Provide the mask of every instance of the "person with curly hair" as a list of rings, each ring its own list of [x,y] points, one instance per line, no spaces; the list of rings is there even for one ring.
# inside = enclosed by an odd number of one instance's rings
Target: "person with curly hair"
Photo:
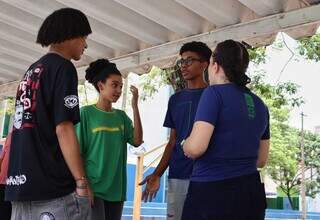
[[[187,191],[193,167],[193,161],[185,156],[180,145],[182,140],[186,138],[190,134],[198,104],[202,93],[207,86],[207,84],[204,78],[212,52],[210,48],[205,43],[197,41],[193,41],[184,44],[180,50],[180,54],[181,58],[176,62],[181,71],[182,77],[186,81],[187,87],[177,92],[171,96],[168,103],[168,107],[164,123],[164,127],[170,128],[170,134],[169,141],[165,148],[165,150],[160,162],[152,174],[147,176],[141,184],[146,184],[143,194],[143,200],[150,201],[155,197],[160,185],[160,179],[164,172],[169,167],[167,202],[167,220],[180,220],[183,206]]]
[[[12,202],[12,219],[19,220],[49,219],[74,220],[86,219],[89,215],[91,194],[86,179],[79,146],[73,125],[78,123],[80,119],[77,87],[78,83],[77,71],[71,60],[79,60],[87,47],[86,38],[92,32],[87,17],[80,10],[69,8],[62,8],[55,11],[44,20],[38,32],[37,43],[45,47],[49,47],[48,53],[43,56],[29,67],[21,80],[17,89],[8,173],[6,181],[5,199]]]
[[[112,107],[112,104],[116,102],[121,97],[123,83],[121,74],[114,63],[109,62],[107,59],[100,59],[91,63],[86,70],[85,78],[95,87],[99,94],[98,102],[95,104],[82,107],[80,112],[81,122],[76,125],[76,130],[80,144],[82,156],[84,160],[86,173],[94,195],[94,203],[91,214],[91,219],[121,220],[123,205],[126,198],[127,179],[126,175],[127,155],[127,143],[137,147],[143,143],[143,133],[138,105],[138,100],[139,96],[137,87],[131,86],[130,89],[132,93],[133,125],[131,120],[124,111]]]

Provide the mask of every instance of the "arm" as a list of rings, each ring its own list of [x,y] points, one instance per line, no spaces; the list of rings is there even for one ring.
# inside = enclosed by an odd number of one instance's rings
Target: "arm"
[[[140,146],[143,142],[143,132],[140,115],[138,105],[138,99],[139,97],[138,90],[136,87],[132,86],[129,88],[133,95],[132,100],[133,115],[134,123],[134,145],[136,146]]]
[[[207,149],[212,135],[214,130],[214,126],[211,124],[207,122],[202,121],[198,121],[196,122],[195,122],[191,133],[189,137],[188,137],[183,145],[183,149],[185,153],[185,155],[193,159],[195,159],[201,156]]]
[[[79,144],[77,140],[74,128],[72,122],[67,121],[61,123],[56,126],[56,132],[59,142],[62,153],[67,164],[72,174],[75,179],[79,179],[84,176],[85,176],[85,172],[83,168],[83,164],[82,159],[80,155],[80,149]]]
[[[176,131],[175,129],[171,129],[170,134],[169,141],[166,146],[162,157],[158,165],[153,173],[155,175],[159,177],[161,177],[167,168],[169,164],[170,159],[172,154],[173,149],[175,145],[176,139]]]
[[[269,152],[270,144],[270,126],[269,122],[270,118],[268,110],[266,106],[267,118],[267,125],[265,130],[262,136],[260,141],[258,154],[257,163],[257,168],[262,168],[267,164]]]
[[[266,140],[261,140],[260,143],[258,155],[257,164],[257,168],[262,168],[267,164],[269,152],[270,144],[270,140],[268,139]]]
[[[56,132],[60,147],[64,158],[73,176],[76,181],[77,189],[77,194],[83,196],[89,196],[92,203],[92,196],[86,179],[82,179],[85,177],[85,172],[83,167],[83,163],[82,159],[80,155],[80,149],[78,141],[75,132],[74,127],[72,122],[68,121],[64,121],[56,126]]]
[[[139,185],[147,184],[144,191],[143,190],[142,198],[145,202],[150,201],[157,196],[156,195],[156,194],[160,186],[160,179],[163,174],[167,168],[169,164],[169,163],[176,140],[176,131],[175,129],[171,129],[169,140],[168,144],[166,145],[165,150],[159,164],[158,165],[153,173],[145,178]]]

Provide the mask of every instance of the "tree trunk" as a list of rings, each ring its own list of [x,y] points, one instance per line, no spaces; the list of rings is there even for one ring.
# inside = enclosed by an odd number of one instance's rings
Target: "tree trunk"
[[[289,192],[287,195],[292,211],[294,209],[292,197],[291,196]]]

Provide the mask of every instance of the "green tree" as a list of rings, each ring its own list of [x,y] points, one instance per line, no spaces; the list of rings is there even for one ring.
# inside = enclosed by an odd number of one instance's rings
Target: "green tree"
[[[174,91],[178,91],[186,87],[186,82],[183,78],[181,74],[180,68],[176,65],[172,67],[162,69],[158,67],[154,66],[148,74],[144,74],[141,78],[140,86],[142,87],[142,92],[141,96],[143,100],[150,98],[157,92],[159,88],[163,87],[165,85],[171,85]],[[266,62],[266,47],[264,46],[262,47],[249,49],[250,60],[256,65]]]
[[[268,107],[270,114],[271,145],[268,165],[263,171],[268,173],[286,195],[290,202],[291,207],[293,207],[292,196],[300,193],[301,177],[301,168],[300,164],[301,156],[299,131],[289,125],[289,117],[292,109],[301,105],[305,101],[298,95],[299,86],[291,82],[280,83],[273,85],[265,82],[265,71],[259,68],[259,64],[267,62],[266,47],[259,47],[261,48],[250,49],[249,53],[253,66],[249,73],[252,81],[249,85],[250,89],[262,98]],[[320,145],[319,136],[308,132],[305,135],[305,153],[307,174],[306,179],[306,183],[307,195],[314,196],[320,189],[319,169],[320,157]],[[169,84],[174,85],[175,81],[168,80],[171,74],[175,72],[176,68],[168,70],[163,70],[159,69],[144,77],[148,80],[141,83],[147,86],[144,87],[149,94],[145,97],[152,96],[162,85]],[[319,45],[320,40],[319,36],[306,38],[299,41],[299,54],[308,58],[318,61],[320,56]],[[272,46],[278,49],[283,49],[288,48],[283,38],[278,40]],[[289,61],[297,55],[290,49],[293,54]],[[182,75],[176,74],[177,78]],[[173,88],[180,88],[178,86]]]
[[[300,161],[301,163],[300,132],[298,129],[289,126],[289,116],[292,108],[299,106],[303,103],[303,99],[298,94],[299,86],[291,82],[281,83],[275,85],[271,85],[265,82],[263,72],[260,73],[252,77],[251,89],[263,99],[269,108],[270,113],[271,145],[268,164],[265,170],[277,184],[283,193],[288,197],[291,207],[293,208],[292,196],[299,194],[301,183],[301,170]],[[306,195],[313,197],[320,192],[320,136],[309,132],[305,132],[305,150],[306,184]]]
[[[78,92],[80,107],[82,106],[89,105],[93,104],[97,102],[97,93],[94,87],[91,85],[85,82],[81,83],[79,83],[78,88]]]
[[[319,33],[309,37],[303,38],[299,40],[299,44],[297,49],[300,55],[301,55],[307,59],[315,61],[320,61],[320,33]]]

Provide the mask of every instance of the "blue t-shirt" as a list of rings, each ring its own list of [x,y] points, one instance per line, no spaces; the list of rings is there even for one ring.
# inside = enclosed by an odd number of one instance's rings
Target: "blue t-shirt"
[[[176,130],[176,141],[171,158],[169,164],[169,178],[182,179],[188,179],[191,177],[193,166],[193,161],[185,156],[180,142],[190,135],[193,125],[194,119],[197,109],[198,104],[202,93],[205,89],[184,89],[171,96],[169,100],[168,107],[164,124],[165,127],[171,128]]]
[[[239,87],[232,83],[229,84],[215,85],[209,87],[204,91],[200,100],[195,119],[195,121],[205,121],[215,126],[207,151],[199,158],[194,162],[194,168],[191,180],[201,182],[222,180],[253,173],[257,170],[256,165],[260,140],[265,139],[270,139],[269,122],[269,116],[268,109],[261,99],[250,91],[244,88]]]

